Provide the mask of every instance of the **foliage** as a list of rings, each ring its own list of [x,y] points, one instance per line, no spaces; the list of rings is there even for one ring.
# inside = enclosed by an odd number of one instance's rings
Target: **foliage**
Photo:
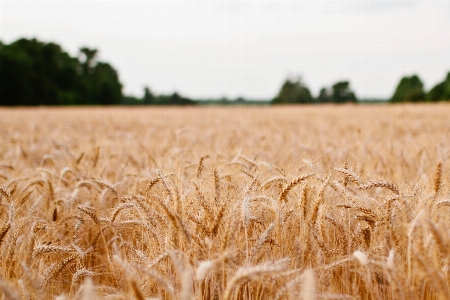
[[[350,83],[347,81],[336,82],[332,87],[332,102],[337,103],[353,102],[357,102],[357,99],[354,93],[350,88]]]
[[[284,83],[278,95],[272,101],[273,104],[303,103],[312,103],[313,101],[310,91],[306,86],[300,77],[296,79],[287,79]]]
[[[425,99],[428,101],[449,101],[450,99],[450,71],[444,81],[439,83],[432,88],[426,95]]]
[[[99,50],[81,46],[77,57],[72,57],[56,43],[47,43],[32,39],[21,38],[9,44],[5,44],[0,40],[0,105],[10,106],[21,105],[115,105],[193,105],[197,104],[208,105],[264,105],[270,102],[262,100],[245,100],[241,98],[236,100],[220,99],[191,99],[176,92],[169,94],[156,95],[148,87],[144,87],[144,95],[140,98],[122,94],[122,85],[117,71],[108,63],[97,60]],[[313,98],[309,89],[304,82],[301,77],[286,79],[276,97],[269,103],[278,104],[337,103],[356,102],[359,101],[351,88],[349,81],[338,81],[330,87],[321,89],[317,98]],[[446,101],[450,100],[450,71],[444,80],[425,93],[423,83],[417,75],[402,77],[390,101],[395,102]]]
[[[349,81],[341,81],[334,84],[331,89],[323,88],[320,90],[319,96],[315,99],[317,103],[339,103],[354,102],[358,102],[354,92],[351,90]]]
[[[161,105],[194,105],[195,103],[194,101],[188,98],[182,96],[176,92],[172,93],[174,94],[168,95],[160,95],[154,100],[154,104]]]
[[[143,98],[138,98],[130,96],[123,97],[122,104],[127,105],[172,105],[179,106],[192,105],[196,105],[198,102],[182,96],[176,92],[172,94],[168,95],[158,95],[154,96],[147,87],[144,90],[144,94]]]
[[[330,89],[324,88],[321,89],[319,95],[316,99],[313,99],[309,90],[300,77],[294,80],[287,79],[284,83],[278,95],[272,101],[273,104],[291,103],[291,104],[298,103],[335,103],[358,102],[354,92],[351,90],[349,81],[341,81],[334,84]]]
[[[401,79],[390,101],[393,102],[419,102],[425,100],[425,93],[423,87],[423,83],[417,75],[413,75],[409,77],[407,75]]]
[[[107,63],[96,61],[97,50],[85,48],[79,50],[85,56],[85,60],[81,62],[79,58],[72,57],[57,44],[41,42],[35,39],[20,39],[10,44],[0,46],[0,105],[55,105],[78,104],[119,104],[122,99],[122,87],[116,70]]]
[[[321,103],[333,102],[332,101],[332,99],[331,94],[328,89],[324,87],[320,90],[319,95],[316,99],[316,102]]]
[[[87,85],[89,89],[88,97],[90,97],[90,102],[96,104],[104,105],[115,104],[119,104],[122,99],[122,87],[117,73],[109,63],[98,62],[93,69],[91,74],[85,75],[88,79],[88,83]]]
[[[155,100],[155,98],[154,96],[148,87],[145,87],[144,90],[144,94],[143,103],[148,105],[149,104],[153,104]]]

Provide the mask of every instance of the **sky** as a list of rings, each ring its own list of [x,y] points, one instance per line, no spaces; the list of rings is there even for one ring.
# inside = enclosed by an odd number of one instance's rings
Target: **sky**
[[[155,94],[168,94],[176,91],[184,96],[195,98],[226,98],[270,99],[275,96],[286,79],[300,76],[315,97],[322,87],[329,87],[337,81],[349,80],[358,98],[389,98],[402,76],[418,74],[428,90],[443,79],[450,70],[450,1],[417,0],[362,0],[342,1],[300,0],[282,1],[236,0],[220,1],[214,0],[186,1],[44,1],[0,0],[0,39],[6,44],[23,37],[58,43],[72,55],[77,55],[79,48],[83,46],[99,49],[99,59],[111,63],[118,71],[126,94],[142,96],[144,87],[148,86]]]

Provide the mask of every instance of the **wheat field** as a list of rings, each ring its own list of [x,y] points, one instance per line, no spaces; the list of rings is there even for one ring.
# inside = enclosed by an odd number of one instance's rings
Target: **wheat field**
[[[161,108],[0,108],[0,299],[450,299],[450,200],[449,196],[450,106],[443,104],[427,105],[381,105]]]

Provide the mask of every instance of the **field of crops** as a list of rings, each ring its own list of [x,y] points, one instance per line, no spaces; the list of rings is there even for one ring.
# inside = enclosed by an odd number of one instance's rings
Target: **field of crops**
[[[450,299],[450,106],[444,104],[391,106],[381,105],[252,107],[146,108],[70,108],[0,109],[0,299],[367,299]]]

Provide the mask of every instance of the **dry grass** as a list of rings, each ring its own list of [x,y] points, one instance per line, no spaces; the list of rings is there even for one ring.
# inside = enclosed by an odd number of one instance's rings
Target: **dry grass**
[[[0,299],[365,299],[450,299],[450,220],[449,211],[450,105],[399,106],[317,106],[241,108],[154,108],[0,109]]]

